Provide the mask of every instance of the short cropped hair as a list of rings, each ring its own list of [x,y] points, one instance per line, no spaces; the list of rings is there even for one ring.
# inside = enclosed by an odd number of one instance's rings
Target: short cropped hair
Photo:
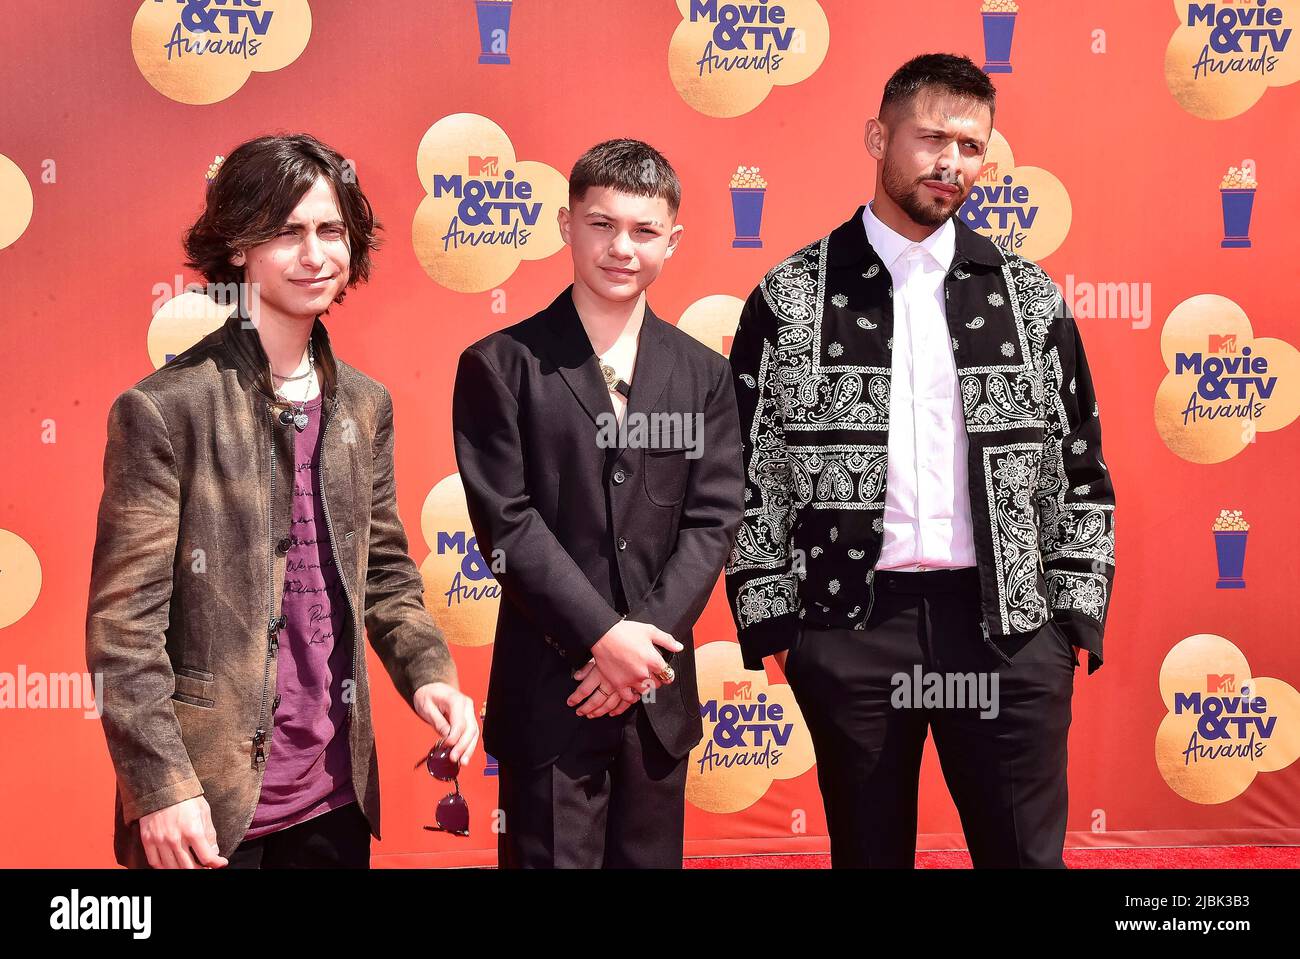
[[[622,138],[604,141],[588,149],[576,162],[569,177],[569,206],[584,197],[589,188],[608,188],[632,195],[663,198],[666,202],[671,216],[676,217],[681,201],[681,185],[676,173],[665,157],[653,147],[639,140]]]
[[[924,90],[944,93],[986,105],[992,119],[995,108],[996,89],[987,75],[967,57],[948,54],[922,54],[908,61],[896,70],[886,83],[881,101],[879,117],[888,126]]]

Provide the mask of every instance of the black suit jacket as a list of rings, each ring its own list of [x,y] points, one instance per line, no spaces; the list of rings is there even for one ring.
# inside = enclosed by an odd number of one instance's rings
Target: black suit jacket
[[[590,658],[590,648],[624,616],[665,629],[686,648],[679,654],[659,650],[676,672],[675,682],[657,689],[653,702],[641,703],[661,744],[674,757],[684,756],[702,737],[692,632],[724,565],[743,515],[743,471],[737,406],[726,359],[646,308],[624,422],[630,427],[649,413],[695,415],[695,436],[678,434],[674,448],[610,447],[599,442],[600,428],[615,412],[596,357],[573,303],[571,285],[548,308],[467,348],[460,357],[452,403],[455,450],[479,552],[502,570],[495,574],[502,591],[484,721],[484,747],[500,761],[537,766],[554,761],[576,733],[608,737],[624,717],[579,718],[565,700],[577,686],[570,673]]]

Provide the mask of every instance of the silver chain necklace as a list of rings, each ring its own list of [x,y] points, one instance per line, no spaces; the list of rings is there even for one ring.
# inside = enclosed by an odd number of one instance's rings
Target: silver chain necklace
[[[306,399],[297,403],[280,393],[280,389],[276,387],[275,394],[291,405],[291,409],[280,411],[280,422],[285,425],[292,423],[298,432],[302,432],[309,423],[309,418],[305,411]],[[300,379],[304,376],[310,377],[307,392],[311,392],[311,384],[315,381],[314,368],[314,346],[309,339],[308,350],[309,368],[306,374],[284,379]]]

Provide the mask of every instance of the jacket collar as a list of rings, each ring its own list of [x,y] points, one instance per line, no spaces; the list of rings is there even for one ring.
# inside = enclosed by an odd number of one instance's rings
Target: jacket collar
[[[599,414],[613,414],[614,408],[595,353],[574,304],[570,284],[545,311],[545,320],[552,335],[546,341],[546,350],[577,399],[595,423],[600,426]],[[676,360],[676,354],[667,335],[668,323],[653,312],[647,302],[638,340],[637,353],[625,417],[633,412],[648,413],[662,394]]]
[[[891,267],[909,249],[915,245],[925,251],[946,271],[950,269],[955,252],[955,228],[950,218],[923,240],[916,243],[895,231],[877,217],[868,203],[863,212],[864,229],[869,243],[887,266]]]
[[[249,388],[261,394],[274,405],[288,405],[275,394],[269,361],[255,329],[250,324],[246,325],[241,318],[239,309],[234,309],[222,328],[222,338],[239,371],[241,380]],[[326,329],[318,316],[314,321],[311,337],[323,397],[331,403],[336,399],[337,367]]]
[[[863,269],[875,263],[885,269],[887,265],[868,240],[863,219],[865,208],[864,204],[858,207],[851,217],[834,230],[829,237],[829,261],[832,266],[853,268],[860,265]],[[987,267],[999,267],[1003,262],[1003,257],[996,244],[965,225],[960,216],[954,215],[951,220],[955,229],[953,267],[965,263],[976,264]]]

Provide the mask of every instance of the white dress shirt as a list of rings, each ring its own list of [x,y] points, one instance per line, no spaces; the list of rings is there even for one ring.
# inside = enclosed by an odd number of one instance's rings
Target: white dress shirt
[[[950,219],[919,243],[909,240],[878,220],[868,202],[862,217],[868,240],[890,272],[893,282],[894,329],[892,354],[886,498],[883,522],[883,547],[876,569],[913,570],[976,566],[967,469],[968,441],[946,313],[944,282],[955,252],[955,227]]]

